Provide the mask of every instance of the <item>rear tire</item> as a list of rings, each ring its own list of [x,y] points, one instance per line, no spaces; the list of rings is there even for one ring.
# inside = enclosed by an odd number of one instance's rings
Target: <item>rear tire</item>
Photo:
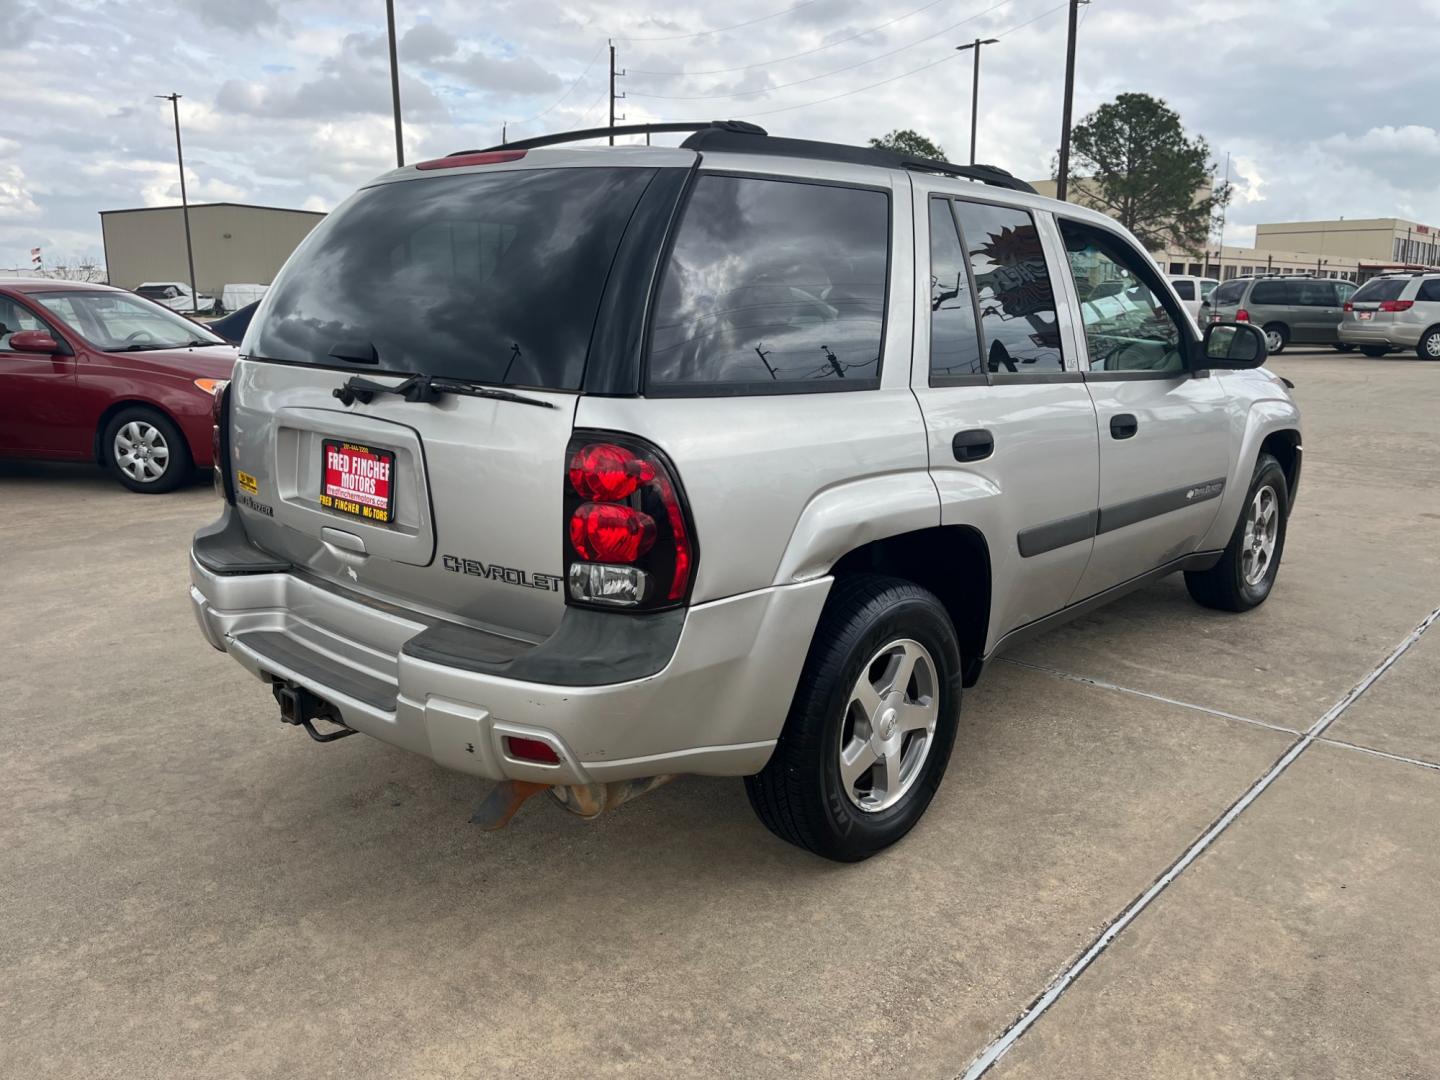
[[[1357,347],[1353,344],[1347,343],[1334,343],[1332,346],[1335,350],[1344,353],[1348,353],[1353,351]]]
[[[1242,613],[1263,603],[1272,590],[1283,554],[1289,510],[1288,486],[1283,468],[1272,455],[1262,452],[1257,462],[1235,530],[1220,560],[1209,570],[1185,573],[1186,586],[1192,598],[1204,607]]]
[[[168,493],[183,484],[192,475],[192,464],[187,444],[177,426],[160,411],[144,406],[131,406],[121,410],[107,423],[101,434],[100,451],[102,461],[119,482],[131,491],[148,494]]]
[[[1288,328],[1284,324],[1272,323],[1264,326],[1262,331],[1265,335],[1268,355],[1277,355],[1283,352],[1289,341],[1290,335]]]
[[[1382,346],[1365,345],[1360,347],[1362,354],[1371,358],[1377,358],[1382,357],[1390,351],[1388,347]]]
[[[782,734],[765,769],[744,781],[751,805],[761,822],[781,839],[834,861],[862,861],[901,839],[920,819],[943,778],[956,732],[961,698],[961,660],[956,635],[946,610],[933,593],[901,579],[865,574],[836,580],[817,627]]]
[[[1423,360],[1440,361],[1440,326],[1429,328],[1421,337],[1416,348],[1417,356]]]

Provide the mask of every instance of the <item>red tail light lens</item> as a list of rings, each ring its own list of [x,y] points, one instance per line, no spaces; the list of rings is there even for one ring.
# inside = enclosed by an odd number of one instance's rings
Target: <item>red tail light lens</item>
[[[564,499],[567,596],[570,603],[649,609],[671,607],[688,598],[696,558],[691,519],[673,466],[659,449],[636,437],[616,434],[576,432],[568,449]]]
[[[586,561],[633,563],[652,548],[655,540],[656,528],[654,520],[647,514],[630,506],[591,502],[578,507],[570,518],[569,533],[572,549]]]
[[[229,503],[235,503],[228,461],[228,430],[229,381],[216,381],[211,392],[212,436],[211,440],[213,481],[216,494]]]
[[[1343,306],[1343,309],[1345,313],[1353,312],[1354,307],[1352,302],[1346,301]]]
[[[1410,309],[1413,305],[1413,300],[1382,300],[1379,305],[1379,310],[1386,312],[1402,312]]]
[[[1248,311],[1244,309],[1239,309],[1235,316],[1235,322],[1246,322],[1250,321],[1250,317]]]

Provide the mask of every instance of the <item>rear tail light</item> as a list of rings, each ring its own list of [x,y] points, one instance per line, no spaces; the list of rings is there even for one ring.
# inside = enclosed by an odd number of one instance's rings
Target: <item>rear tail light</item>
[[[1347,313],[1353,312],[1354,306],[1352,302],[1346,301],[1343,306],[1343,311]]]
[[[1235,316],[1235,322],[1246,322],[1250,321],[1250,316],[1247,310],[1242,308],[1243,309],[1238,310]]]
[[[696,555],[693,525],[674,467],[658,448],[634,436],[582,431],[574,433],[568,446],[564,496],[565,532],[565,563],[568,603],[647,610],[671,607],[686,601],[693,578]]]
[[[1385,300],[1380,302],[1379,307],[1379,311],[1390,312],[1402,312],[1408,310],[1412,307],[1414,302],[1411,300]]]
[[[211,405],[212,433],[211,445],[212,455],[212,472],[215,492],[228,503],[234,504],[235,500],[228,459],[229,441],[228,434],[229,380],[214,381]]]
[[[427,171],[440,169],[504,163],[521,159],[526,156],[526,150],[505,150],[455,154],[447,157],[419,162],[414,167],[418,170]]]

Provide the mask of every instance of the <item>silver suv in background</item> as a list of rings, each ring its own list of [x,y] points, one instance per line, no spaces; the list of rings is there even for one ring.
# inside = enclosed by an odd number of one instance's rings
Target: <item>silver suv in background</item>
[[[1440,273],[1414,273],[1381,276],[1367,282],[1344,304],[1344,317],[1339,329],[1340,340],[1350,346],[1358,346],[1365,355],[1379,357],[1392,349],[1413,348],[1421,360],[1440,360]]]
[[[964,691],[998,652],[1161,576],[1180,571],[1199,604],[1239,612],[1263,603],[1275,583],[1302,461],[1298,412],[1252,326],[1196,327],[1141,245],[1110,218],[1040,196],[1002,170],[768,135],[748,123],[619,127],[618,132],[692,130],[681,147],[568,148],[605,130],[539,139],[408,165],[365,185],[305,238],[260,304],[231,382],[214,399],[222,516],[193,540],[190,594],[203,635],[270,686],[284,720],[327,742],[359,731],[497,784],[475,820],[501,825],[531,793],[548,790],[567,808],[590,816],[682,773],[743,776],[755,813],[777,836],[834,860],[861,860],[902,837],[922,815],[947,769]]]
[[[1328,344],[1340,351],[1348,351],[1353,347],[1340,339],[1337,330],[1343,314],[1343,306],[1355,291],[1355,285],[1347,281],[1303,275],[1269,275],[1260,277],[1232,279],[1219,286],[1202,307],[1202,321],[1232,321],[1247,322],[1261,329],[1266,338],[1268,353],[1279,354],[1288,344]]]

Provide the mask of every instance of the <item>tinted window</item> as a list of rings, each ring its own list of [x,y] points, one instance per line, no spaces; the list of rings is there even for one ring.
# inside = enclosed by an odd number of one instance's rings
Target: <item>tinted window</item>
[[[1256,283],[1247,302],[1253,305],[1292,305],[1299,303],[1299,289],[1297,283],[1274,280],[1264,280]]]
[[[1219,283],[1213,280],[1205,280],[1200,283],[1201,299],[1208,299],[1217,287]],[[1233,267],[1226,268],[1230,276],[1233,277],[1235,272]]]
[[[1054,294],[1037,228],[1030,214],[1022,210],[957,200],[953,203],[968,253],[978,303],[987,369],[1003,379],[1006,374],[1063,371],[1063,361]]]
[[[223,339],[168,308],[140,297],[118,292],[89,292],[68,290],[61,292],[32,294],[35,300],[71,328],[102,349],[112,351],[139,351],[197,345],[219,345]]]
[[[1354,285],[1345,281],[1339,281],[1336,286],[1338,293],[1340,302],[1348,301],[1353,295],[1356,290]]]
[[[331,350],[367,356],[373,348],[380,370],[436,375],[485,383],[575,389],[580,385],[588,343],[606,275],[627,222],[654,170],[619,168],[576,168],[457,174],[384,184],[361,191],[314,229],[283,268],[246,336],[246,351],[258,357],[337,366]]]
[[[1429,279],[1424,281],[1421,285],[1416,298],[1421,301],[1430,302],[1440,301],[1440,279]]]
[[[677,233],[656,306],[649,357],[649,384],[680,390],[765,393],[780,390],[860,389],[877,384],[882,341],[889,244],[889,200],[881,191],[710,174],[697,179]]]
[[[1212,305],[1239,303],[1245,289],[1249,284],[1249,280],[1237,280],[1232,282],[1228,282],[1218,287],[1211,296]]]
[[[1195,291],[1193,281],[1187,279],[1173,281],[1172,284],[1178,296],[1184,300],[1191,300],[1195,299]]]
[[[960,242],[948,200],[932,197],[930,201],[931,311],[930,373],[935,377],[983,374],[966,258]]]
[[[1409,280],[1404,278],[1375,278],[1361,286],[1351,299],[1355,302],[1379,301],[1399,299]]]
[[[1144,257],[1111,233],[1062,218],[1059,223],[1078,297],[1091,370],[1122,371],[1184,371],[1184,339],[1179,322],[1164,308],[1158,292],[1159,286]]]

